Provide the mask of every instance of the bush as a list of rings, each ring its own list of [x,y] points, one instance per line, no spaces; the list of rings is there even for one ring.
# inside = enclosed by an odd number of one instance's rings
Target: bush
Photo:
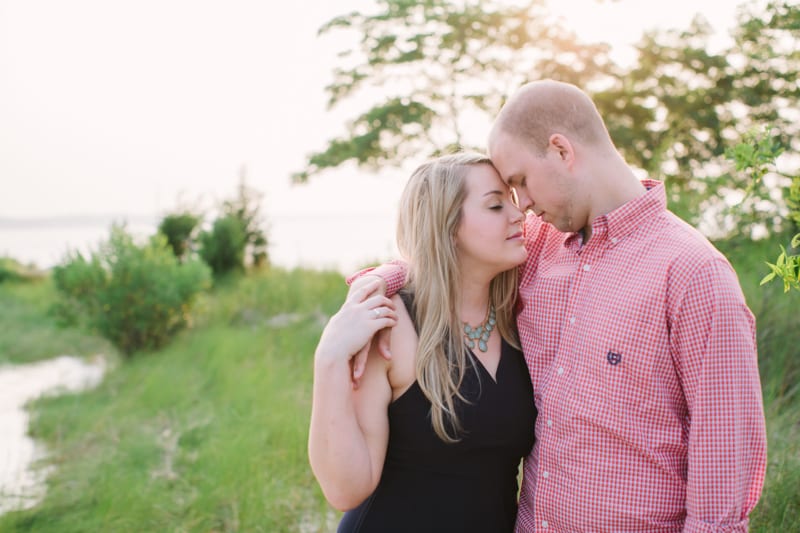
[[[185,258],[191,249],[192,237],[201,220],[201,217],[190,212],[167,214],[159,224],[158,231],[165,236],[169,245],[172,249],[175,256],[181,260]]]
[[[40,280],[45,278],[46,274],[38,269],[32,264],[27,266],[22,264],[17,260],[10,257],[0,257],[0,283],[9,282],[24,282]]]
[[[230,214],[216,219],[210,231],[201,234],[199,254],[206,264],[210,266],[215,276],[219,276],[234,271],[240,271],[244,269],[244,259],[247,242],[246,232],[240,220]]]
[[[110,341],[127,357],[138,350],[160,348],[178,331],[189,323],[191,308],[199,293],[210,285],[210,273],[207,266],[195,260],[180,264],[162,235],[157,235],[144,245],[138,246],[122,226],[112,226],[110,238],[88,260],[79,253],[70,254],[65,263],[54,268],[53,278],[62,300],[57,309],[62,318],[69,320],[84,319],[88,325]]]

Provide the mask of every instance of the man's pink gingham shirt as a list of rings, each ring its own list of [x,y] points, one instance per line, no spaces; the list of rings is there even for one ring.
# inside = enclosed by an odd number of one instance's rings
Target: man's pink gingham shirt
[[[529,215],[525,226],[529,258],[521,270],[519,332],[532,380],[538,414],[535,446],[525,462],[517,525],[517,532],[634,531],[747,531],[748,516],[761,494],[766,465],[766,436],[756,352],[754,319],[744,300],[737,278],[727,260],[696,231],[667,210],[663,184],[647,180],[648,193],[593,221],[591,239],[582,247],[580,234],[565,234]],[[385,275],[391,294],[404,282],[402,271]]]

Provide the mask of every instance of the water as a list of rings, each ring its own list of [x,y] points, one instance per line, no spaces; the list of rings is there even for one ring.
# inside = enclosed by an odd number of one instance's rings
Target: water
[[[315,215],[286,215],[269,217],[267,222],[271,263],[288,268],[300,267],[337,270],[346,274],[361,266],[397,256],[395,244],[395,213],[381,214]],[[141,239],[155,233],[157,219],[148,217],[78,216],[61,217],[28,219],[0,219],[0,255],[10,256],[24,263],[32,263],[41,268],[49,268],[61,262],[68,251],[88,252],[96,248],[101,241],[107,239],[112,222],[125,220],[128,231]]]
[[[104,359],[98,358],[90,362],[70,356],[62,356],[49,360],[23,365],[0,366],[0,514],[13,510],[26,509],[35,506],[44,496],[46,478],[53,467],[33,467],[37,462],[46,456],[46,449],[28,436],[29,414],[25,407],[26,403],[44,394],[53,394],[63,391],[77,391],[98,385],[105,371]]]

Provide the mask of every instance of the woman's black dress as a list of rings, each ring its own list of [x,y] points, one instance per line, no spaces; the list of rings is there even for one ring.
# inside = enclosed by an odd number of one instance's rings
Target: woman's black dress
[[[464,431],[459,442],[447,445],[435,434],[430,421],[430,404],[416,382],[388,407],[390,431],[387,453],[380,482],[374,493],[356,508],[346,513],[339,525],[338,533],[478,532],[483,533],[511,532],[514,527],[517,509],[517,476],[520,459],[529,453],[533,444],[536,413],[529,374],[521,352],[503,341],[495,381],[479,361],[473,357],[475,364],[469,367],[460,391],[472,404],[458,402],[457,408]],[[407,308],[411,309],[409,295],[401,293]]]

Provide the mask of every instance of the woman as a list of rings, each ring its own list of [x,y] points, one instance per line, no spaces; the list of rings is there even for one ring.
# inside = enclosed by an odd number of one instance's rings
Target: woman
[[[339,532],[444,531],[500,532],[513,530],[517,505],[517,478],[519,462],[532,449],[535,412],[529,375],[516,339],[513,311],[516,298],[517,266],[526,259],[522,228],[523,217],[488,159],[478,154],[453,154],[425,163],[413,173],[401,197],[398,227],[398,248],[410,267],[405,292],[390,299],[372,294],[378,283],[354,290],[323,332],[315,356],[315,380],[309,443],[310,464],[330,504],[346,512],[339,526]],[[351,359],[376,331],[392,326],[390,361],[370,352],[358,389],[351,389]]]

